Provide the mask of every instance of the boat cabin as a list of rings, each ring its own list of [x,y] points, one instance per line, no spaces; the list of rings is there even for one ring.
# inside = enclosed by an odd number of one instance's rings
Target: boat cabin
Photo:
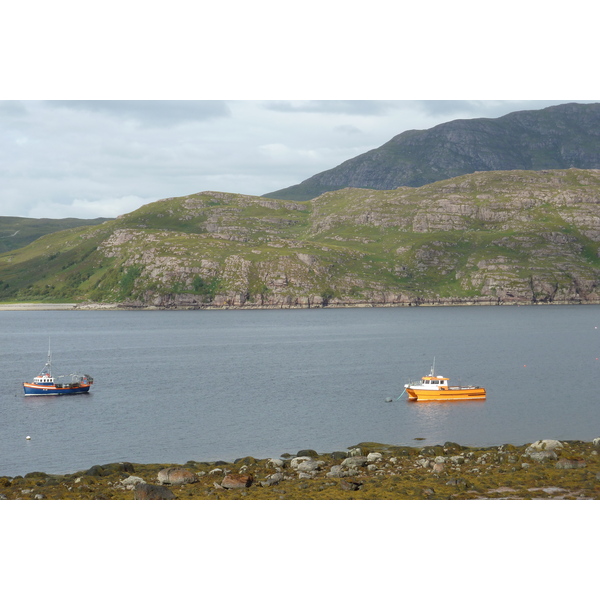
[[[430,376],[424,376],[421,381],[421,385],[431,386],[435,386],[439,389],[448,389],[449,383],[449,379],[444,377],[438,376],[428,375]]]
[[[41,375],[34,377],[34,383],[46,383],[51,384],[55,382],[54,377],[53,377],[48,374],[41,374]]]

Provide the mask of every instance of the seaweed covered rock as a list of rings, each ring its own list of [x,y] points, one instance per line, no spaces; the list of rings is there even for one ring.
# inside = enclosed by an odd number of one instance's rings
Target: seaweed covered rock
[[[301,456],[312,457],[316,457],[319,455],[318,454],[315,450],[309,449],[298,451],[296,456],[301,457]]]
[[[144,483],[138,483],[134,489],[134,500],[174,500],[176,497],[171,490],[163,486]]]

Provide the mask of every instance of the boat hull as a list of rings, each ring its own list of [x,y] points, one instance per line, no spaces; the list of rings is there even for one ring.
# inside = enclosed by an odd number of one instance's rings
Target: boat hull
[[[413,401],[453,401],[476,400],[486,400],[486,390],[483,388],[460,388],[440,390],[422,389],[418,389],[407,387],[408,400]]]
[[[88,393],[90,389],[91,385],[84,385],[73,387],[64,387],[60,388],[52,385],[47,385],[24,383],[23,386],[25,396],[43,396],[66,395],[70,395]]]

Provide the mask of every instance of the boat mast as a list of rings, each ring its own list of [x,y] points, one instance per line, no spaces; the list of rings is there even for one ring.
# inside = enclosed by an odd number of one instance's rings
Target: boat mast
[[[430,376],[434,376],[435,368],[435,355],[433,359],[433,364],[431,368]]]
[[[43,373],[47,373],[50,378],[51,376],[51,354],[50,337],[49,339],[48,356],[47,361],[44,367]]]

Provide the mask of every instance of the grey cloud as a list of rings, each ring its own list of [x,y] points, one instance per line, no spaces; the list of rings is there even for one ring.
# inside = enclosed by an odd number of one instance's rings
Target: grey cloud
[[[354,135],[362,133],[362,132],[359,128],[352,125],[346,124],[348,125],[343,125],[337,126],[333,128],[333,131],[345,134],[349,134]]]
[[[11,100],[4,100],[0,102],[0,117],[10,118],[10,119],[14,118],[25,117],[27,114],[27,110],[23,102],[19,101]]]
[[[187,122],[198,122],[214,119],[231,117],[231,113],[226,101],[215,100],[197,101],[192,100],[172,101],[142,100],[89,100],[84,101],[45,101],[49,107],[63,107],[71,110],[101,113],[119,118],[132,119],[146,126],[162,127],[171,126]]]
[[[397,102],[393,101],[351,100],[319,100],[317,101],[270,101],[264,103],[265,108],[269,110],[280,112],[313,113],[332,113],[352,115],[380,115],[385,114],[394,109]]]

